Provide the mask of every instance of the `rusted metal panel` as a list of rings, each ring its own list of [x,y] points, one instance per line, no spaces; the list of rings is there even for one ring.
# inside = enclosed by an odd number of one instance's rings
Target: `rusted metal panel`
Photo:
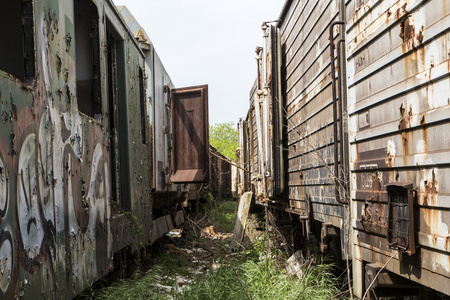
[[[172,125],[173,129],[172,144],[172,172],[170,177],[170,181],[176,183],[189,183],[208,182],[209,162],[209,139],[208,106],[208,85],[177,89],[172,90],[171,106],[172,112]]]
[[[307,211],[306,198],[312,210],[311,216],[318,221],[332,224],[338,228],[342,228],[345,211],[335,199],[334,169],[333,128],[332,89],[331,85],[329,39],[328,28],[332,21],[339,19],[339,1],[292,1],[285,9],[284,17],[277,25],[280,29],[280,36],[282,53],[281,66],[281,73],[284,101],[284,116],[287,121],[287,137],[286,144],[288,151],[287,171],[288,175],[287,181],[289,200],[289,207],[295,211]],[[342,158],[338,156],[339,162]]]
[[[231,169],[232,167],[230,159],[218,152],[215,148],[210,145],[209,147],[210,153],[209,178],[208,189],[215,199],[221,200],[224,199],[230,199],[232,196],[232,173]]]
[[[385,262],[394,252],[386,246],[394,240],[404,245],[415,243],[409,253],[395,256],[385,269],[447,294],[450,281],[449,249],[446,242],[450,237],[448,207],[448,185],[440,180],[449,174],[450,143],[448,137],[450,127],[448,94],[450,90],[449,43],[450,8],[445,1],[406,0],[402,1],[350,1],[347,7],[347,53],[351,166],[352,174],[352,216],[355,233],[355,253],[361,253],[361,259],[368,263]],[[413,199],[413,204],[392,201],[389,186],[408,182],[417,195]],[[355,280],[355,294],[362,297],[362,284]],[[407,229],[402,227],[407,214],[411,216]],[[372,174],[376,174],[377,180],[370,180]],[[396,229],[399,236],[390,231]]]

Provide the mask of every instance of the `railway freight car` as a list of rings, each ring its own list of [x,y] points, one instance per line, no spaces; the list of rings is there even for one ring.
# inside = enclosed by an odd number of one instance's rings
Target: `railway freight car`
[[[258,80],[251,93],[249,114],[239,127],[243,137],[239,150],[247,155],[240,163],[249,170],[250,176],[241,176],[240,186],[252,185],[260,204],[273,205],[298,216],[307,234],[311,231],[317,235],[323,250],[334,249],[342,259],[352,261],[353,287],[355,295],[361,298],[371,293],[408,295],[416,293],[450,295],[450,204],[448,178],[450,174],[450,5],[444,1],[398,0],[319,1],[287,0],[277,23],[263,23],[264,47],[257,48]],[[277,148],[286,150],[280,155]]]
[[[207,180],[208,163],[206,86],[179,90],[175,89],[150,43],[144,42],[138,32],[131,32],[110,0],[33,0],[29,1],[2,1],[0,14],[0,100],[0,299],[71,298],[113,269],[113,254],[136,241],[146,242],[164,232],[154,227],[159,219],[154,218],[153,199],[165,199],[157,205],[168,205],[182,199],[183,185]],[[175,158],[184,155],[181,145],[191,145],[190,153],[201,153],[186,166]],[[189,133],[198,129],[197,140],[189,140]],[[142,229],[142,234],[135,234],[134,224]],[[190,116],[198,114],[204,117],[192,121]],[[164,122],[156,120],[156,116],[164,116]]]
[[[185,200],[181,195],[190,190],[186,183],[197,182],[209,182],[209,143],[208,110],[208,89],[207,85],[176,89],[153,45],[148,34],[133,16],[126,7],[120,6],[118,10],[138,42],[141,49],[145,56],[145,73],[147,77],[145,82],[147,110],[149,117],[149,133],[153,138],[149,147],[152,166],[152,185],[153,205],[154,209],[173,204],[175,201]]]
[[[206,200],[209,194],[214,197],[215,200],[223,200],[230,199],[237,196],[237,192],[232,181],[237,179],[237,164],[227,157],[220,153],[217,149],[210,145],[209,146],[210,155],[209,160],[209,179],[207,184],[203,183],[189,185],[189,189],[185,197],[186,201],[193,201]]]
[[[210,177],[208,185],[208,190],[215,198],[219,200],[228,199],[232,199],[232,169],[233,165],[231,160],[222,154],[214,147],[210,146],[210,158],[209,171]]]

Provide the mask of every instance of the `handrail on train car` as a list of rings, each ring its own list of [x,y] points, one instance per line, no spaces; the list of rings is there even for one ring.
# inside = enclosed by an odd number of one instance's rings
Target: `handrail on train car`
[[[339,166],[338,162],[339,156],[339,152],[337,138],[338,140],[337,117],[337,105],[336,84],[335,71],[334,54],[335,46],[334,42],[333,33],[334,26],[339,25],[345,25],[345,21],[333,21],[329,27],[330,54],[331,66],[332,89],[333,103],[333,123],[334,145],[334,158],[335,180],[335,193],[336,201],[341,204],[348,204],[348,201],[341,199],[340,194],[340,182],[345,182],[345,180],[339,171]],[[341,160],[343,160],[343,151],[342,130],[343,132],[342,123],[342,109],[340,106],[339,113],[340,123],[341,145],[340,149],[341,155]],[[341,38],[338,41],[338,63],[340,67],[340,60],[340,43],[345,42],[345,39]],[[340,98],[342,94],[340,76],[338,75],[339,84],[338,89]],[[338,99],[340,100],[340,105],[342,105],[342,99]]]

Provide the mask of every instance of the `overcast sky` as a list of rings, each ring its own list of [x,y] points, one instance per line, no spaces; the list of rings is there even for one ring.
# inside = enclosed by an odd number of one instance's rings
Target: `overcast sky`
[[[275,21],[279,16],[285,0],[149,0],[113,0],[116,5],[125,5],[145,30],[148,34],[173,82],[177,88],[187,86],[209,84],[209,124],[228,122],[237,122],[240,117],[245,117],[248,109],[249,93],[256,77],[255,47],[262,45],[262,34],[261,25],[263,21]]]

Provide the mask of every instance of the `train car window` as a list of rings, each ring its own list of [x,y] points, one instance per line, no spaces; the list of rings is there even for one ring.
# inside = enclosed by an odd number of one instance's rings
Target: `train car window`
[[[94,118],[98,121],[101,121],[102,108],[101,103],[100,76],[100,58],[98,18],[97,6],[90,0],[74,0],[75,31],[76,65],[76,90],[79,110],[83,113]]]
[[[33,7],[31,1],[2,1],[0,8],[0,26],[5,30],[0,30],[0,60],[0,69],[10,74],[24,82],[30,84],[34,77],[35,73],[34,39],[33,22]]]
[[[146,137],[147,133],[146,128],[146,109],[145,100],[144,83],[143,72],[141,68],[139,68],[139,82],[140,102],[141,123],[141,133],[142,143],[146,145]]]

